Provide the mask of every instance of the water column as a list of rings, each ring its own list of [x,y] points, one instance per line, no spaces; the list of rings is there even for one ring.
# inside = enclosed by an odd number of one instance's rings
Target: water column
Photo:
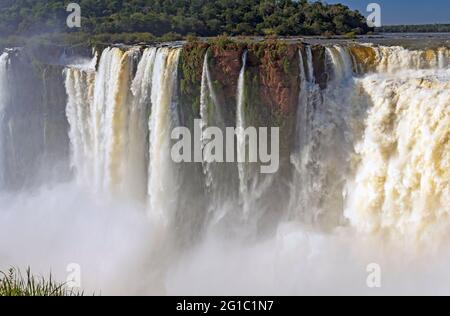
[[[157,49],[153,70],[151,96],[151,101],[152,105],[149,125],[150,137],[148,179],[148,188],[150,215],[159,219],[167,226],[171,223],[176,213],[178,205],[178,198],[179,182],[177,179],[178,174],[171,156],[171,137],[172,129],[177,125],[173,123],[173,118],[177,116],[172,112],[178,110],[176,94],[177,94],[178,65],[181,51],[179,48],[168,48],[166,47]]]

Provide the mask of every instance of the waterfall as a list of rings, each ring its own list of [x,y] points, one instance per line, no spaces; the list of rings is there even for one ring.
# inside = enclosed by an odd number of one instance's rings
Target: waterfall
[[[356,147],[358,166],[352,179],[348,184],[348,198],[345,213],[353,225],[364,232],[385,232],[391,234],[415,235],[420,233],[424,238],[448,232],[449,225],[448,220],[450,200],[450,172],[450,87],[448,79],[443,80],[436,76],[436,71],[434,76],[424,78],[406,77],[386,78],[382,76],[371,76],[361,79],[361,86],[374,104],[368,114],[364,136]]]
[[[108,48],[102,54],[100,60],[96,77],[93,102],[92,107],[92,116],[91,120],[92,124],[91,130],[93,135],[93,174],[92,174],[94,186],[97,190],[108,191],[111,187],[113,180],[113,171],[110,167],[117,168],[117,165],[113,166],[111,163],[115,158],[113,155],[117,153],[110,147],[115,145],[114,140],[114,136],[120,136],[118,131],[113,129],[114,123],[113,119],[120,119],[120,116],[115,116],[116,113],[120,115],[120,112],[115,112],[116,108],[120,111],[120,97],[118,100],[121,85],[124,86],[122,80],[123,70],[121,66],[121,61],[125,54],[119,48]]]
[[[94,173],[94,137],[92,129],[94,121],[92,121],[93,115],[92,113],[95,82],[95,73],[92,71],[85,71],[81,69],[70,67],[65,70],[66,79],[65,84],[68,97],[66,111],[67,118],[70,126],[69,131],[69,137],[71,141],[71,164],[75,171],[77,180],[80,184],[87,183]]]
[[[331,63],[333,66],[333,72],[334,76],[333,81],[337,83],[343,83],[345,79],[350,79],[353,73],[352,62],[349,52],[346,47],[339,46],[335,45],[336,46],[328,47],[326,49],[327,55],[331,61]]]
[[[254,289],[294,292],[329,291],[330,285],[359,283],[365,290],[365,263],[379,262],[387,279],[410,263],[414,274],[416,266],[402,256],[379,260],[392,248],[415,252],[417,248],[437,248],[441,240],[447,242],[450,230],[450,53],[441,43],[422,49],[331,41],[325,46],[286,42],[281,44],[212,42],[197,41],[182,47],[177,43],[147,47],[110,47],[94,58],[80,64],[36,66],[25,50],[12,50],[0,55],[0,217],[1,265],[54,265],[64,273],[67,262],[81,262],[87,278],[96,279],[98,268],[115,278],[108,285],[121,291],[124,284],[115,272],[134,270],[138,277],[151,275],[137,291],[146,294],[145,284],[156,285],[154,291],[166,294],[193,291],[199,293]],[[251,162],[247,154],[248,141],[244,129],[251,127],[280,127],[279,169],[273,174],[263,174],[260,168],[267,161]],[[173,129],[180,126],[189,128],[197,156],[194,162],[175,163],[171,156],[176,141],[171,139]],[[62,167],[41,161],[57,156],[49,148],[60,145],[65,152],[69,149],[55,134],[69,136],[70,148],[71,178],[61,176],[60,182],[50,182],[45,167],[58,174]],[[223,133],[225,143],[233,138],[233,157],[242,161],[213,162],[211,131]],[[43,249],[50,249],[48,258],[35,257]],[[237,127],[237,134],[228,135],[224,127]],[[36,174],[43,175],[43,182],[32,183]],[[317,282],[316,271],[328,273]],[[390,261],[398,260],[400,265],[391,270]],[[192,121],[200,117],[201,125],[192,127]],[[426,269],[432,256],[423,256]],[[205,268],[214,278],[204,279]],[[263,157],[264,143],[257,154]],[[63,73],[65,87],[59,82]],[[330,268],[330,262],[340,266]]]
[[[247,127],[246,124],[245,110],[244,106],[245,98],[245,75],[247,60],[247,51],[243,53],[242,62],[242,67],[239,75],[237,91],[237,108],[236,112],[237,114],[236,122],[237,132],[237,148],[238,162],[239,182],[241,198],[245,202],[248,192],[247,183],[246,164],[246,160],[247,144],[246,137],[244,132]],[[244,204],[244,212],[247,213],[248,212]]]
[[[322,160],[321,155],[322,147],[324,143],[322,126],[326,123],[320,120],[324,118],[321,112],[323,105],[322,92],[315,79],[314,72],[312,51],[310,46],[305,46],[306,60],[301,49],[299,51],[300,85],[300,93],[297,113],[296,130],[296,138],[294,152],[291,156],[291,162],[295,168],[291,188],[291,199],[288,213],[290,218],[299,218],[308,223],[316,223],[322,211],[320,203],[319,192],[322,185],[323,177],[320,172],[320,167],[325,165]]]
[[[123,52],[117,48],[108,48],[103,53],[100,60],[98,72],[96,74],[82,69],[70,68],[66,69],[66,86],[68,97],[67,115],[70,125],[70,136],[72,147],[72,164],[76,169],[79,180],[85,183],[93,183],[96,189],[102,191],[112,191],[127,194],[139,187],[138,182],[133,182],[132,176],[136,174],[133,170],[138,166],[127,163],[133,158],[134,149],[128,141],[140,126],[129,118],[134,115],[134,107],[129,108],[128,103],[133,104],[130,88],[133,72],[133,66],[137,53],[136,49]]]
[[[416,70],[426,68],[434,68],[436,60],[435,57],[434,52],[430,51],[426,51],[414,50],[414,51],[406,49],[402,47],[380,47],[376,49],[378,57],[380,60],[377,68],[378,72],[385,72],[392,73],[397,72],[401,70]]]
[[[344,187],[344,180],[349,171],[348,161],[353,153],[353,144],[360,136],[365,112],[369,105],[364,95],[360,95],[354,79],[353,69],[354,63],[349,48],[335,45],[326,48],[327,73],[333,74],[326,89],[322,90],[315,80],[312,53],[309,46],[305,47],[305,55],[300,49],[300,92],[296,126],[296,140],[291,159],[294,170],[288,214],[290,218],[294,219],[323,228],[332,228],[343,223]]]
[[[152,79],[154,66],[157,52],[157,48],[153,47],[144,50],[142,57],[137,67],[136,74],[131,84],[132,99],[128,113],[127,123],[129,127],[127,133],[126,140],[126,163],[128,167],[125,187],[134,188],[133,194],[137,197],[142,200],[147,196],[147,184],[148,178],[147,174],[149,157],[148,147],[149,141],[149,120],[151,108]]]
[[[1,149],[0,156],[0,190],[5,184],[5,167],[6,169],[5,163],[6,155],[4,139],[5,135],[3,134],[7,131],[4,130],[4,112],[6,108],[8,101],[8,89],[7,85],[8,81],[7,74],[7,68],[9,59],[9,55],[7,53],[3,53],[0,57],[0,151]]]
[[[315,83],[314,67],[313,62],[313,56],[311,46],[307,45],[306,48],[307,62],[308,78],[310,83]],[[299,54],[300,52],[300,63],[301,61],[300,68],[300,72],[302,76],[301,80],[305,82],[306,76],[305,71],[305,67],[302,54],[300,49]]]
[[[369,48],[375,52],[376,56],[376,65],[375,70],[379,73],[396,73],[400,71],[413,71],[418,70],[443,68],[447,67],[450,57],[448,48],[442,47],[438,49],[412,50],[402,47],[392,46],[394,47],[380,46],[374,47],[370,46]]]
[[[310,141],[311,124],[313,120],[313,111],[319,99],[320,89],[316,83],[315,80],[313,64],[311,46],[305,47],[306,53],[306,65],[304,62],[303,54],[300,49],[299,52],[300,83],[300,92],[299,107],[297,115],[297,137],[299,138],[296,145],[297,149],[306,149]]]
[[[96,189],[105,192],[118,193],[144,201],[148,195],[151,210],[161,212],[177,201],[175,196],[170,197],[170,190],[174,190],[176,183],[171,175],[174,168],[170,161],[170,137],[171,129],[180,123],[173,121],[176,116],[172,112],[177,111],[176,101],[178,60],[180,53],[180,49],[160,48],[145,48],[133,75],[134,64],[137,59],[138,51],[133,49],[124,52],[117,48],[108,48],[102,54],[97,72],[81,67],[70,67],[66,69],[66,88],[68,96],[67,115],[70,126],[70,137],[72,148],[72,164],[77,174],[77,180],[86,186],[93,182]]]
[[[128,189],[124,185],[129,165],[125,163],[127,154],[126,150],[128,129],[135,127],[128,125],[128,105],[131,100],[129,87],[132,79],[132,64],[135,51],[128,51],[124,53],[117,49],[113,49],[105,58],[105,62],[110,64],[106,72],[102,71],[102,60],[100,61],[99,72],[99,77],[96,81],[95,95],[94,100],[94,108],[97,115],[104,124],[97,129],[100,142],[96,143],[96,147],[99,148],[100,160],[102,164],[98,166],[102,183],[101,188],[106,189],[117,189],[120,191]]]
[[[214,185],[214,174],[212,163],[210,162],[212,158],[207,156],[207,154],[204,149],[209,140],[208,139],[208,135],[205,134],[205,131],[208,126],[218,126],[223,127],[223,118],[222,116],[219,102],[215,92],[208,63],[210,56],[208,51],[205,55],[203,65],[201,87],[200,104],[201,132],[201,140],[203,156],[203,168],[206,179],[206,184],[209,189]]]
[[[172,128],[175,127],[172,118],[174,117],[173,112],[178,108],[176,103],[178,63],[181,49],[160,48],[156,53],[153,69],[151,96],[152,106],[149,127],[150,132],[149,171],[148,190],[151,215],[162,219],[167,225],[173,217],[177,209],[177,195],[179,183],[177,179],[176,170],[171,157],[170,140]]]
[[[295,144],[294,152],[291,156],[291,162],[295,168],[291,190],[291,196],[289,217],[295,218],[306,211],[306,204],[309,187],[311,182],[309,178],[309,173],[307,169],[308,153],[308,146],[311,141],[311,126],[312,114],[310,104],[310,92],[315,80],[314,75],[311,50],[308,45],[306,48],[306,65],[301,48],[299,51],[300,88],[299,102],[297,111],[296,134],[297,138]]]
[[[441,69],[443,69],[447,67],[448,63],[448,59],[450,59],[450,58],[445,55],[448,55],[449,51],[444,48],[440,48],[438,51],[438,67]]]
[[[213,104],[217,104],[211,81],[208,63],[209,56],[209,52],[207,51],[204,58],[202,73],[201,86],[200,105],[201,131],[202,131],[201,135],[202,153],[207,141],[205,136],[205,129],[210,125],[209,108],[214,105],[210,105],[210,97],[212,100]],[[213,176],[210,163],[208,163],[209,157],[205,157],[203,152],[203,171],[206,178],[205,180],[207,188],[211,189],[213,182]]]
[[[215,162],[212,162],[212,157],[208,157],[208,151],[205,149],[210,140],[206,130],[208,127],[219,128],[225,136],[225,122],[222,111],[222,106],[217,97],[211,75],[209,62],[210,60],[210,51],[207,52],[204,58],[201,85],[200,105],[201,129],[201,139],[203,158],[202,156],[203,166],[204,180],[208,197],[208,219],[213,223],[218,223],[227,215],[235,212],[239,208],[236,201],[236,196],[239,191],[239,179],[236,164]]]
[[[444,181],[429,184],[429,189],[403,189],[401,198],[394,197],[401,186],[393,184],[401,179],[403,185],[418,175],[408,175],[414,169],[409,157],[417,157],[419,162],[432,159],[445,164],[446,128],[440,127],[441,134],[434,130],[446,121],[447,107],[448,49],[409,50],[404,48],[366,45],[333,45],[325,48],[325,72],[331,74],[325,89],[318,83],[323,77],[314,66],[316,60],[310,45],[306,45],[299,53],[300,90],[295,128],[295,142],[290,156],[293,169],[288,214],[290,219],[329,228],[342,224],[345,218],[362,231],[377,231],[380,227],[405,226],[404,230],[418,230],[417,226],[407,225],[413,215],[423,216],[425,201],[433,200],[437,209],[445,210],[445,193],[448,187]],[[153,47],[144,49],[141,56],[138,49],[121,50],[117,48],[108,48],[102,53],[97,71],[88,66],[66,68],[67,110],[72,148],[72,164],[76,172],[78,181],[111,192],[120,192],[143,201],[148,200],[151,213],[169,222],[180,208],[182,167],[174,164],[170,156],[170,130],[179,125],[178,70],[181,48]],[[204,149],[210,140],[206,134],[206,127],[218,127],[224,132],[223,106],[215,91],[220,85],[213,80],[211,68],[215,63],[209,50],[204,56],[200,92],[201,143],[203,150],[203,176],[208,198],[209,219],[202,222],[216,223],[225,218],[229,221],[239,221],[240,211],[249,219],[255,217],[264,205],[262,196],[277,186],[276,182],[257,174],[247,163],[224,164],[212,162]],[[237,155],[242,159],[247,149],[243,131],[249,124],[245,109],[247,57],[247,50],[243,55],[236,90]],[[419,126],[427,126],[422,132],[434,135],[436,149],[420,157],[412,139],[405,136],[406,126],[417,131]],[[391,113],[394,108],[403,109],[411,100],[406,96],[414,96],[419,99],[412,104],[422,121],[410,122],[412,114]],[[445,177],[445,168],[440,170],[435,163],[426,167],[427,172],[434,172],[436,179]],[[401,207],[411,211],[400,216],[388,215],[390,208]],[[394,143],[400,146],[404,143],[400,157],[393,154]],[[425,97],[435,102],[426,107]],[[420,135],[413,139],[422,141],[426,137]],[[389,104],[387,95],[394,96]],[[380,136],[380,130],[390,136]],[[388,194],[388,187],[396,187]],[[2,55],[3,66],[7,57]]]

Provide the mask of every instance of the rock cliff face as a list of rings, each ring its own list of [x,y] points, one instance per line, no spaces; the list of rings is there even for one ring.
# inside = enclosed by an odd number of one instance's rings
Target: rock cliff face
[[[9,64],[5,89],[8,97],[2,99],[3,114],[0,118],[0,132],[1,142],[7,149],[7,155],[5,159],[5,179],[7,187],[11,189],[18,189],[39,184],[42,178],[58,176],[64,178],[68,176],[69,142],[67,133],[68,125],[65,114],[66,98],[63,73],[63,66],[45,64],[32,57],[26,50],[16,50],[9,53]]]
[[[258,127],[280,127],[281,156],[289,158],[295,131],[295,122],[298,106],[300,90],[299,50],[305,51],[305,44],[271,40],[250,43],[229,41],[222,39],[207,43],[200,41],[190,42],[184,45],[180,65],[180,85],[181,95],[184,111],[190,111],[188,117],[199,118],[200,99],[204,62],[207,55],[208,69],[217,104],[220,107],[225,126],[236,126],[237,101],[239,75],[242,69],[244,52],[246,56],[246,61],[244,89],[244,106],[246,125]],[[317,45],[312,47],[313,66],[317,83],[325,89],[329,75],[326,72],[326,55],[324,46]]]
[[[200,106],[200,101],[201,87],[204,58],[209,46],[208,44],[198,41],[191,43],[187,43],[181,53],[180,60],[179,83],[180,81],[179,90],[180,97],[183,107],[183,114],[187,119],[191,126],[194,118],[199,118]]]
[[[272,112],[278,112],[282,114],[290,114],[295,111],[298,98],[298,94],[299,84],[298,80],[299,70],[298,51],[299,47],[296,45],[290,45],[277,42],[270,42],[266,43],[258,43],[249,46],[249,71],[256,75],[260,85],[260,98],[263,104],[269,107]]]
[[[284,117],[295,117],[297,107],[299,91],[299,74],[298,51],[301,45],[294,45],[273,41],[247,44],[243,43],[227,43],[223,44],[213,43],[208,44],[200,42],[188,43],[184,47],[180,64],[181,70],[181,85],[182,99],[193,104],[192,108],[194,116],[198,117],[199,100],[203,63],[205,55],[208,51],[208,63],[214,90],[219,106],[223,108],[226,123],[230,126],[234,126],[236,112],[238,79],[242,66],[244,52],[247,51],[247,65],[245,73],[246,99],[246,113],[257,126],[272,126],[286,123]],[[317,67],[318,72],[323,71],[323,67]]]
[[[223,108],[230,118],[235,116],[237,102],[236,98],[239,75],[242,68],[243,53],[247,51],[246,84],[252,91],[247,94],[247,98],[251,100],[251,107],[259,112],[264,112],[261,123],[266,124],[268,119],[295,115],[298,103],[299,89],[299,49],[304,50],[304,44],[282,42],[273,40],[268,41],[251,43],[240,42],[218,43],[214,42],[208,43],[198,41],[185,44],[180,62],[180,68],[181,80],[180,87],[183,99],[193,103],[192,110],[198,112],[203,65],[205,56],[208,52],[208,64],[211,77],[218,103]],[[314,45],[312,49],[315,77],[318,84],[324,89],[329,77],[326,70],[326,55],[324,46]]]
[[[239,76],[242,66],[242,59],[243,53],[246,48],[244,44],[234,43],[230,43],[223,45],[213,43],[210,48],[210,53],[208,62],[215,95],[219,104],[222,108],[222,112],[224,116],[225,124],[228,126],[234,126],[236,117],[237,89]]]
[[[282,157],[289,157],[293,137],[294,127],[293,129],[298,104],[299,88],[299,46],[286,44],[277,42],[263,42],[249,45],[248,49],[247,82],[248,90],[245,106],[248,124],[255,126],[280,127],[280,142],[281,146],[280,151]]]
[[[324,89],[327,87],[327,83],[329,79],[329,75],[327,71],[326,60],[326,51],[324,46],[320,45],[316,45],[312,46],[312,57],[314,73],[314,76],[317,83],[322,88],[320,89]]]

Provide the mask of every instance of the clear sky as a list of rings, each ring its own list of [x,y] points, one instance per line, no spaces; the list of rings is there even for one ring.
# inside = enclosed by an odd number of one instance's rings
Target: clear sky
[[[336,3],[342,3],[348,5],[350,8],[359,10],[362,13],[367,16],[366,8],[369,3],[377,3],[381,5],[382,11],[382,24],[386,25],[403,24],[415,24],[450,23],[450,0],[326,0],[323,1],[331,4]]]

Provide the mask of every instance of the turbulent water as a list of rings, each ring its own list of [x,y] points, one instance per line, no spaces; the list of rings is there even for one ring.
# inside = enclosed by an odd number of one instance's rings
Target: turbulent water
[[[432,240],[440,234],[448,235],[447,216],[450,210],[449,198],[450,134],[450,85],[448,79],[448,71],[442,73],[434,71],[421,73],[404,73],[399,77],[372,75],[359,81],[358,85],[365,91],[369,91],[371,106],[369,110],[363,139],[356,145],[356,158],[359,162],[353,180],[348,183],[346,215],[354,226],[361,230],[370,232],[384,230],[392,234],[415,234]]]
[[[200,163],[174,163],[171,157],[171,132],[177,126],[192,126],[185,114],[186,105],[182,99],[180,66],[183,48],[176,46],[140,48],[106,48],[98,58],[64,68],[65,113],[57,132],[68,135],[73,182],[64,178],[57,182],[17,187],[8,174],[14,152],[6,143],[18,148],[29,145],[21,139],[8,137],[13,119],[7,122],[6,115],[16,105],[9,89],[11,56],[6,53],[0,56],[0,253],[0,268],[9,265],[32,265],[44,272],[51,268],[64,278],[66,264],[78,261],[84,272],[85,288],[105,293],[174,294],[216,294],[447,293],[450,289],[446,284],[431,287],[445,270],[450,254],[447,248],[450,207],[450,51],[444,47],[425,50],[410,50],[401,47],[344,44],[326,46],[323,53],[325,73],[318,73],[316,49],[307,44],[298,49],[299,63],[289,65],[298,69],[299,96],[294,118],[293,145],[281,168],[289,175],[258,176],[249,163],[216,163],[204,152]],[[224,132],[228,124],[216,82],[211,73],[211,54],[209,50],[204,57],[198,98],[200,107],[196,116],[202,123],[192,128],[193,142],[205,149],[211,139],[206,127],[216,127]],[[245,154],[247,142],[241,130],[251,125],[243,105],[252,87],[247,72],[252,63],[245,49],[241,57],[235,97],[236,156]],[[385,287],[374,290],[366,287],[367,265],[374,262],[382,266]],[[20,154],[38,157],[42,154],[34,149]],[[30,132],[53,127],[39,125]],[[434,258],[431,264],[424,258]]]

